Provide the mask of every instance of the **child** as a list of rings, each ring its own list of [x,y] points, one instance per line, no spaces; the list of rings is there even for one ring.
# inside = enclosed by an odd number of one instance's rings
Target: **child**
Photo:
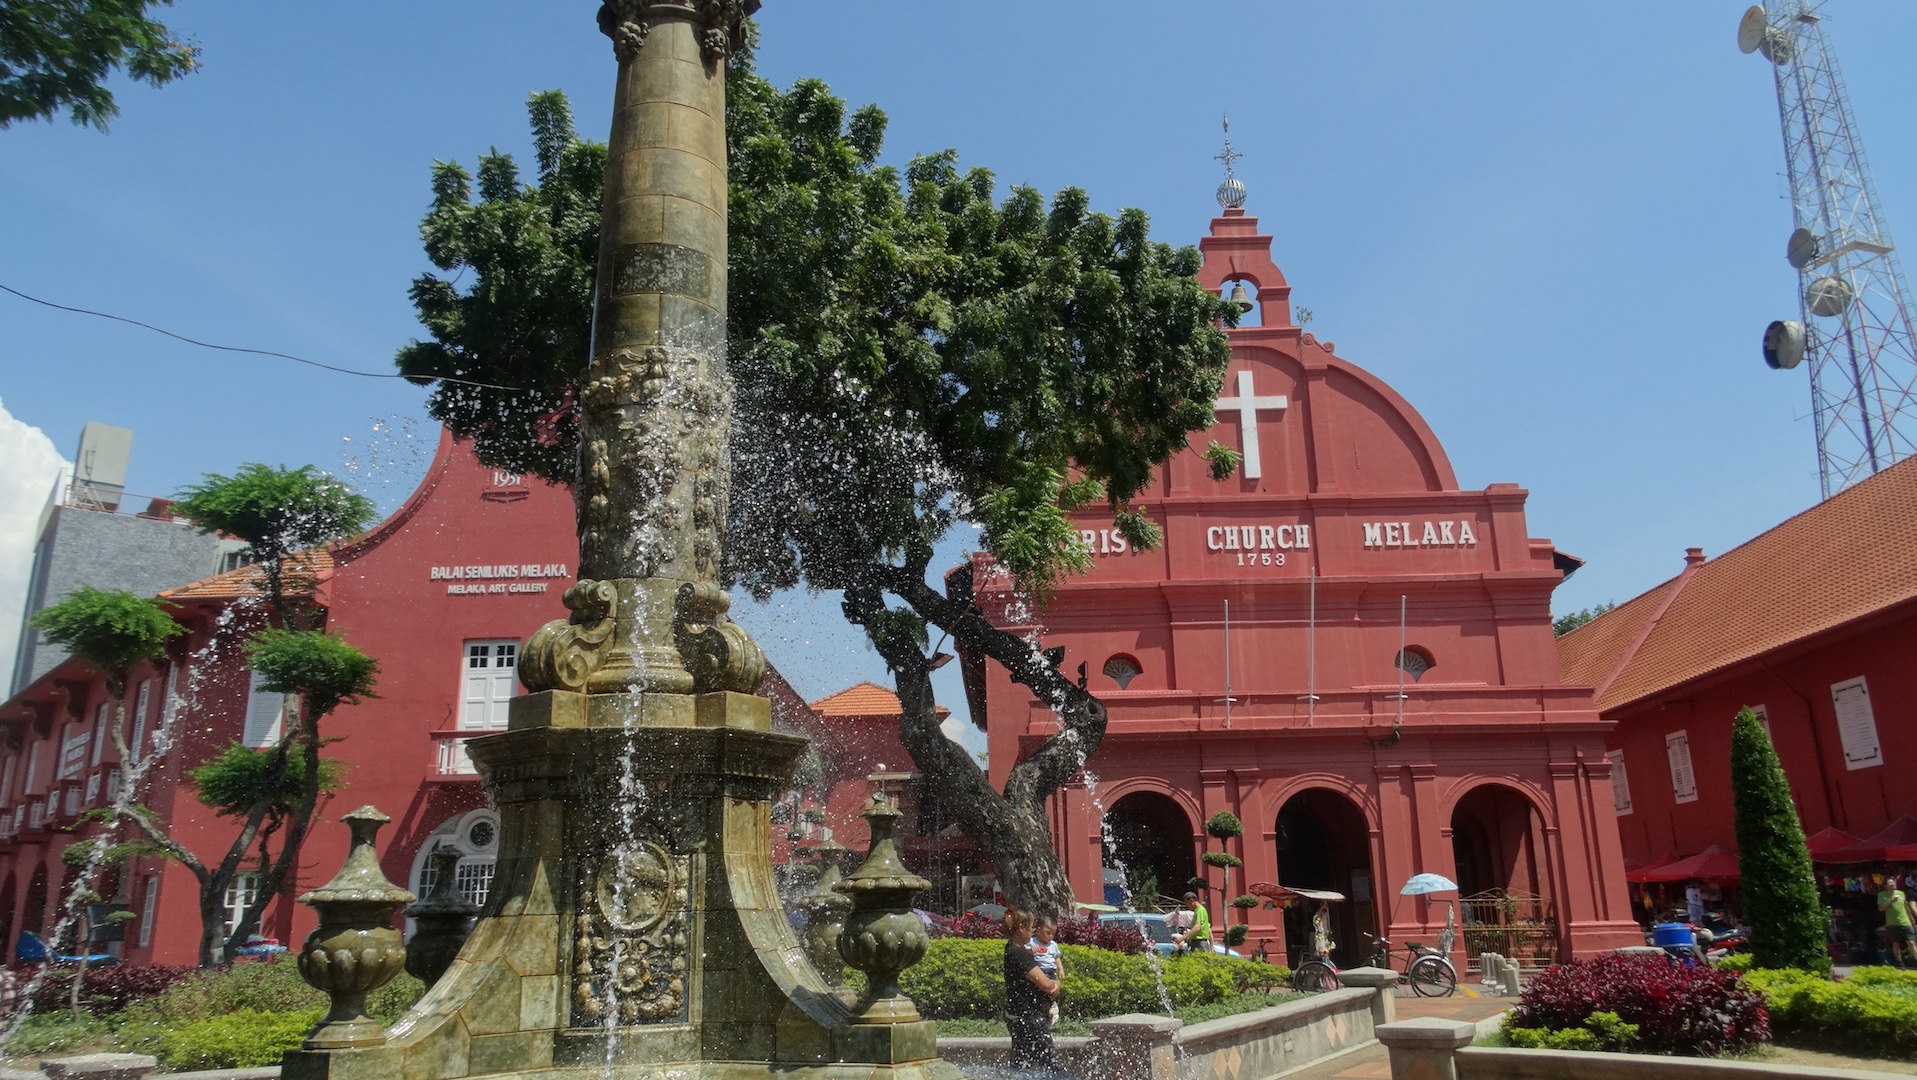
[[[1057,926],[1055,918],[1046,914],[1035,919],[1033,939],[1028,946],[1041,970],[1053,981],[1060,981],[1060,966],[1061,950],[1056,941]],[[1050,1008],[1050,1022],[1053,1027],[1058,1023],[1060,1014],[1058,1005],[1055,999]]]

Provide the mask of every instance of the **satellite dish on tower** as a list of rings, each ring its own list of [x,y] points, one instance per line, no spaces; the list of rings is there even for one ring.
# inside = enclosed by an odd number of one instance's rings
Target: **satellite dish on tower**
[[[1766,33],[1769,28],[1767,13],[1761,5],[1753,5],[1741,17],[1737,32],[1737,40],[1740,51],[1747,54],[1757,51],[1765,41]]]
[[[1805,354],[1806,340],[1803,325],[1793,320],[1780,320],[1770,323],[1763,336],[1762,351],[1767,365],[1775,370],[1787,370],[1798,366]]]
[[[1815,259],[1819,253],[1819,244],[1816,235],[1806,228],[1798,228],[1792,232],[1787,242],[1787,259],[1793,268],[1802,269]]]
[[[1842,314],[1849,306],[1856,294],[1850,283],[1838,275],[1831,274],[1813,280],[1805,291],[1805,305],[1811,314],[1823,317],[1832,317]]]

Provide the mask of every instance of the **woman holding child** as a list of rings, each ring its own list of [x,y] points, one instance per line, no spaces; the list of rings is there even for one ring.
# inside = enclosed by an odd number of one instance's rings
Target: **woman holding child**
[[[1059,983],[1045,968],[1032,946],[1039,943],[1034,940],[1035,920],[1031,914],[1012,906],[1003,916],[1006,941],[1003,967],[1006,989],[1007,1022],[1011,1041],[1010,1066],[1015,1069],[1044,1069],[1062,1071],[1050,1030],[1054,1000],[1059,992]],[[1049,957],[1056,973],[1056,959]]]

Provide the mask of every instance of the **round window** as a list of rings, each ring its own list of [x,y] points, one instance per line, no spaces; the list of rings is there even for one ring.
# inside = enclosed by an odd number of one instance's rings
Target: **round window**
[[[473,851],[487,851],[493,847],[497,839],[497,824],[489,818],[479,818],[469,825],[466,832],[466,843]]]

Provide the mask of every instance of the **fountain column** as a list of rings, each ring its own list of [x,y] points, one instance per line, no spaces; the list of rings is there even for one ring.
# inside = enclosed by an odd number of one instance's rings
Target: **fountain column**
[[[726,616],[729,599],[719,580],[729,479],[729,383],[725,369],[726,237],[725,72],[759,0],[607,0],[598,16],[618,60],[591,352],[580,375],[579,579],[563,598],[571,617],[539,629],[521,651],[520,676],[528,692],[512,701],[507,732],[470,740],[468,749],[501,816],[501,852],[491,889],[471,935],[426,997],[375,1046],[289,1053],[283,1075],[290,1080],[520,1075],[815,1080],[957,1080],[957,1069],[936,1057],[935,1028],[894,997],[861,1013],[819,973],[791,927],[773,881],[769,813],[807,742],[771,731],[769,701],[755,693],[765,670],[760,648]]]

